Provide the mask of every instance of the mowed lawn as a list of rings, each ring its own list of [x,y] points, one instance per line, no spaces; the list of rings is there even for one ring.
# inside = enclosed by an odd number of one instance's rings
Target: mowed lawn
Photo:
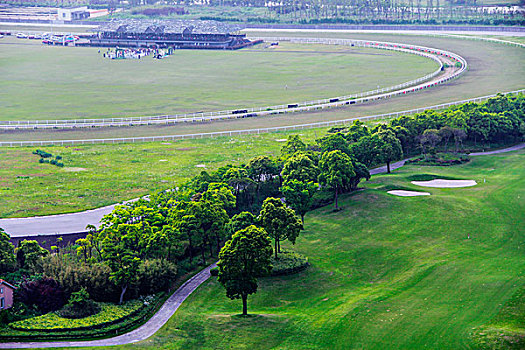
[[[246,319],[239,317],[241,302],[227,299],[223,288],[212,278],[187,299],[179,310],[154,337],[128,348],[195,349],[478,349],[470,335],[490,322],[512,296],[525,286],[525,247],[525,150],[514,153],[473,158],[469,164],[451,167],[425,167],[407,166],[390,175],[375,176],[365,185],[366,189],[343,198],[341,212],[333,212],[331,207],[322,208],[306,215],[306,228],[297,241],[295,250],[308,256],[312,265],[308,270],[293,276],[262,279],[258,293],[249,299],[249,311],[253,316]],[[479,185],[469,188],[447,189],[422,188],[409,184],[412,177],[420,174],[443,175],[459,179],[475,179]],[[388,195],[386,191],[394,188],[429,191],[432,196],[407,198]]]
[[[0,40],[0,120],[66,119],[141,116],[219,110],[243,107],[261,107],[333,97],[395,85],[426,75],[439,67],[436,62],[419,56],[382,50],[326,45],[302,45],[281,42],[278,47],[267,48],[263,45],[237,51],[193,50],[179,50],[166,59],[158,60],[148,57],[138,60],[109,60],[102,57],[104,49],[90,48],[45,46],[34,40],[7,37]]]

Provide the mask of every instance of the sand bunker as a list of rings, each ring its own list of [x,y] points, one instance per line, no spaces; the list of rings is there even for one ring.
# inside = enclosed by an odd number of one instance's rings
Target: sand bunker
[[[418,196],[426,196],[431,194],[427,192],[408,191],[406,190],[390,190],[392,191],[387,191],[388,194],[405,197]]]
[[[477,185],[477,182],[473,180],[451,180],[439,179],[435,179],[430,181],[412,181],[411,183],[415,185],[424,187],[445,188],[451,188],[468,187]]]
[[[206,168],[206,165],[204,164],[198,164],[196,165],[195,166],[195,167],[202,168]]]
[[[275,139],[276,142],[285,142],[289,139]]]

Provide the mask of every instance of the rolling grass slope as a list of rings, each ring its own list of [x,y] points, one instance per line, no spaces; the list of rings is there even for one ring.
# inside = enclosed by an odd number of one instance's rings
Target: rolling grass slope
[[[207,282],[191,295],[165,327],[153,337],[132,348],[195,349],[473,349],[479,347],[472,335],[483,325],[506,318],[500,314],[513,308],[503,307],[524,286],[525,212],[525,170],[522,165],[525,160],[525,150],[510,154],[474,158],[469,164],[447,168],[407,166],[390,175],[374,176],[365,189],[343,199],[343,211],[334,213],[331,207],[322,208],[306,215],[306,228],[293,249],[308,256],[312,266],[305,272],[292,276],[262,279],[258,294],[249,298],[249,312],[254,315],[246,320],[235,315],[240,312],[240,301],[228,301],[221,286],[214,279]],[[425,189],[433,194],[428,197],[405,198],[386,195],[386,190],[393,188],[422,189],[409,183],[414,174],[431,174],[478,181],[478,186],[461,189]]]

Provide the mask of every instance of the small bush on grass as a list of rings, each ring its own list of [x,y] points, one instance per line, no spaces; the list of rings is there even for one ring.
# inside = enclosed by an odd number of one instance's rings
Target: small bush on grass
[[[100,312],[101,308],[97,303],[91,300],[87,291],[83,287],[80,291],[72,293],[69,300],[68,304],[63,307],[63,308],[56,313],[63,318],[76,319],[83,318],[94,315]]]
[[[278,254],[278,259],[273,258],[272,256],[271,263],[273,267],[271,271],[271,276],[276,276],[293,274],[303,270],[308,267],[309,263],[307,258],[301,255],[291,251],[283,251]]]

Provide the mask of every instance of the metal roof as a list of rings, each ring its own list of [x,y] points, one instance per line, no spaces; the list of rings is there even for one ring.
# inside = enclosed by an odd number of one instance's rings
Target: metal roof
[[[97,28],[97,32],[104,32],[141,33],[165,33],[176,34],[183,33],[204,34],[226,34],[235,32],[244,28],[243,26],[214,21],[188,20],[167,20],[117,19],[101,25]]]

